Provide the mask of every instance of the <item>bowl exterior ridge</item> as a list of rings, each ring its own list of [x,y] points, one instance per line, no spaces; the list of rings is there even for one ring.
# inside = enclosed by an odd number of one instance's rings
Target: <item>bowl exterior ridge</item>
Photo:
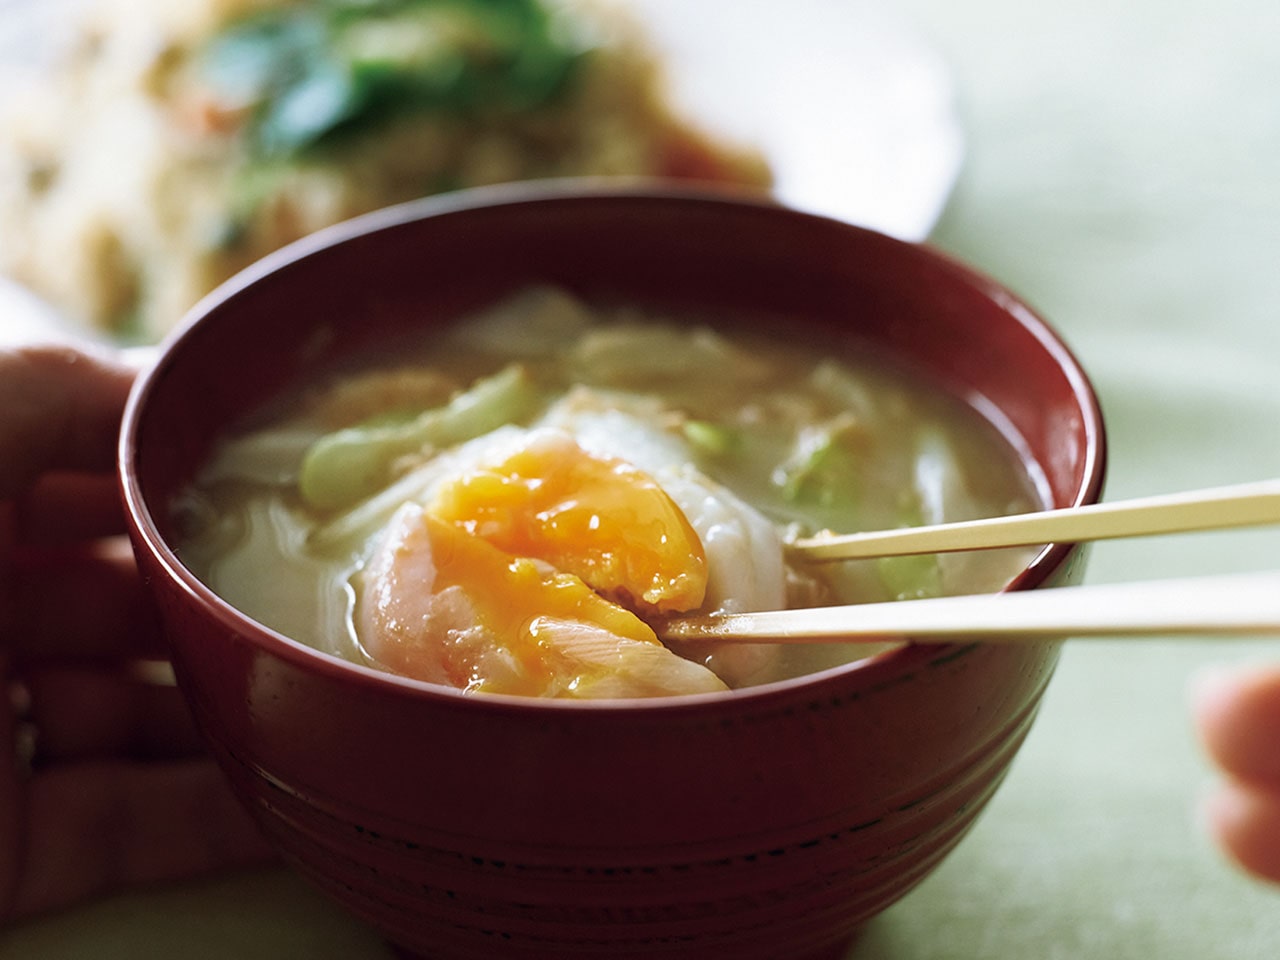
[[[803,957],[849,941],[860,924],[911,890],[962,839],[996,791],[1033,721],[1034,703],[1004,729],[946,785],[872,822],[855,824],[786,846],[750,847],[709,860],[575,865],[565,849],[542,850],[537,862],[510,862],[430,846],[431,838],[387,834],[353,819],[339,820],[279,786],[250,788],[261,804],[256,812],[266,831],[316,885],[411,952],[477,960],[495,957],[652,957],[763,960],[784,955]],[[799,949],[819,917],[823,934],[803,951]],[[240,765],[245,777],[261,777],[223,753],[224,769]],[[522,903],[521,892],[536,878],[538,895]],[[430,936],[420,934],[425,921],[431,924]]]

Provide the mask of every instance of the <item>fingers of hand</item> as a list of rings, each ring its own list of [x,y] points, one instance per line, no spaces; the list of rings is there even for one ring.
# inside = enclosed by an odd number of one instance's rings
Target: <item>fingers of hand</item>
[[[30,722],[38,734],[38,761],[42,769],[64,761],[111,757],[152,760],[192,756],[200,753],[203,747],[181,695],[162,673],[167,665],[135,663],[117,666],[88,668],[50,667],[28,671],[24,681],[30,692]]]
[[[1205,811],[1210,830],[1221,847],[1245,869],[1256,876],[1280,883],[1280,793],[1255,789],[1235,782],[1222,785],[1209,799]]]
[[[0,503],[0,586],[7,587],[0,615],[8,652],[31,680],[30,708],[40,729],[43,760],[29,780],[14,766],[0,772],[0,910],[11,901],[18,915],[53,909],[129,885],[186,876],[221,867],[265,860],[270,854],[257,831],[208,759],[149,764],[95,758],[124,749],[130,756],[177,753],[193,744],[189,726],[171,689],[133,683],[119,665],[159,650],[158,631],[130,560],[117,542],[54,554],[32,550],[118,532],[120,515],[99,480],[46,476],[52,472],[111,474],[120,417],[134,373],[116,360],[60,346],[0,349],[0,502],[22,498],[22,504]],[[13,745],[20,720],[5,709],[0,739]],[[11,846],[25,844],[25,858]]]
[[[155,609],[138,575],[127,543],[118,538],[75,549],[27,552],[13,558],[11,608],[8,615],[11,625],[10,651],[21,662],[68,659],[117,661],[163,655],[165,646]]]
[[[26,871],[19,882],[14,907],[15,916],[44,912],[135,885],[197,875],[224,868],[269,862],[273,856],[255,825],[230,792],[222,776],[210,760],[160,764],[93,762],[63,765],[40,772],[30,784]]]
[[[1280,740],[1280,669],[1250,668],[1233,672],[1214,671],[1198,678],[1193,691],[1193,710],[1197,729],[1208,753],[1228,776],[1205,805],[1205,816],[1210,830],[1221,847],[1248,872],[1280,883],[1280,753],[1275,746]]]
[[[1265,670],[1255,668],[1234,673],[1213,672],[1198,679],[1193,696],[1194,715],[1200,735],[1209,754],[1230,776],[1258,788],[1265,788],[1280,793],[1280,751],[1276,746],[1280,739],[1280,669]]]
[[[30,699],[25,688],[12,679],[7,659],[0,649],[0,754],[6,745],[12,745],[12,756],[0,756],[0,921],[9,913],[15,896],[18,877],[24,861],[26,804],[25,788],[30,772],[28,752],[32,743],[24,739],[31,728],[26,725]]]
[[[0,407],[6,414],[0,421],[0,500],[15,496],[43,472],[58,469],[108,472],[112,466],[119,421],[134,374],[126,365],[106,356],[95,356],[63,345],[0,349]]]
[[[116,477],[112,474],[96,474],[55,472],[43,476],[26,492],[14,502],[13,537],[15,546],[62,546],[123,534],[126,530],[123,507]]]

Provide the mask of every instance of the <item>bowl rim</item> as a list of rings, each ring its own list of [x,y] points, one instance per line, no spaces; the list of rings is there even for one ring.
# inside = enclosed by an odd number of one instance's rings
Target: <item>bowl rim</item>
[[[722,692],[643,698],[576,700],[487,693],[481,696],[346,660],[293,639],[244,614],[208,587],[183,563],[161,533],[138,479],[138,435],[156,385],[204,317],[270,275],[355,238],[421,220],[493,208],[601,200],[747,206],[802,220],[820,221],[922,253],[1016,316],[1066,376],[1081,413],[1085,441],[1083,479],[1070,506],[1094,503],[1101,497],[1107,466],[1107,432],[1097,394],[1081,364],[1060,334],[1026,302],[1001,283],[924,241],[907,241],[830,216],[791,207],[757,190],[714,184],[676,184],[629,178],[572,178],[484,186],[416,199],[363,214],[320,230],[262,257],[202,297],[159,345],[152,361],[140,371],[127,400],[117,446],[117,478],[135,551],[143,550],[183,592],[203,606],[229,631],[290,664],[332,679],[368,684],[406,696],[469,703],[468,709],[507,712],[663,713],[723,709],[726,704],[756,704],[809,691],[820,697],[825,687],[842,678],[865,677],[871,684],[883,672],[901,676],[936,662],[949,662],[983,645],[973,642],[904,645],[866,657],[795,677]],[[1077,544],[1048,543],[1001,592],[1034,588],[1067,563]]]

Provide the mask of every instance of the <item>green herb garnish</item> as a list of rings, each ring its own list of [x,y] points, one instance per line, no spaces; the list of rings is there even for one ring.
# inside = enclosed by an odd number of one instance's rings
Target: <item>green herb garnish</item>
[[[230,24],[206,48],[201,59],[202,73],[218,97],[249,111],[248,138],[251,152],[260,158],[285,157],[331,142],[346,133],[367,130],[404,115],[484,115],[526,110],[551,101],[563,91],[585,51],[537,0],[329,0],[260,13]]]

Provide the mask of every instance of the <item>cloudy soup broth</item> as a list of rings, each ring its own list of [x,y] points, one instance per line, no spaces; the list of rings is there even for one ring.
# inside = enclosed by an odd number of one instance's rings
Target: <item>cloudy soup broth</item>
[[[1030,548],[806,565],[787,554],[788,541],[825,530],[849,532],[956,521],[1042,509],[1042,484],[1006,436],[967,402],[928,387],[880,357],[830,353],[751,331],[681,322],[640,309],[588,305],[560,290],[537,288],[523,292],[430,337],[318,375],[226,438],[175,508],[182,559],[208,586],[241,611],[286,636],[354,662],[470,692],[569,698],[645,697],[735,690],[823,669],[884,649],[869,645],[662,644],[653,628],[671,616],[870,602],[999,590],[1031,560]]]

